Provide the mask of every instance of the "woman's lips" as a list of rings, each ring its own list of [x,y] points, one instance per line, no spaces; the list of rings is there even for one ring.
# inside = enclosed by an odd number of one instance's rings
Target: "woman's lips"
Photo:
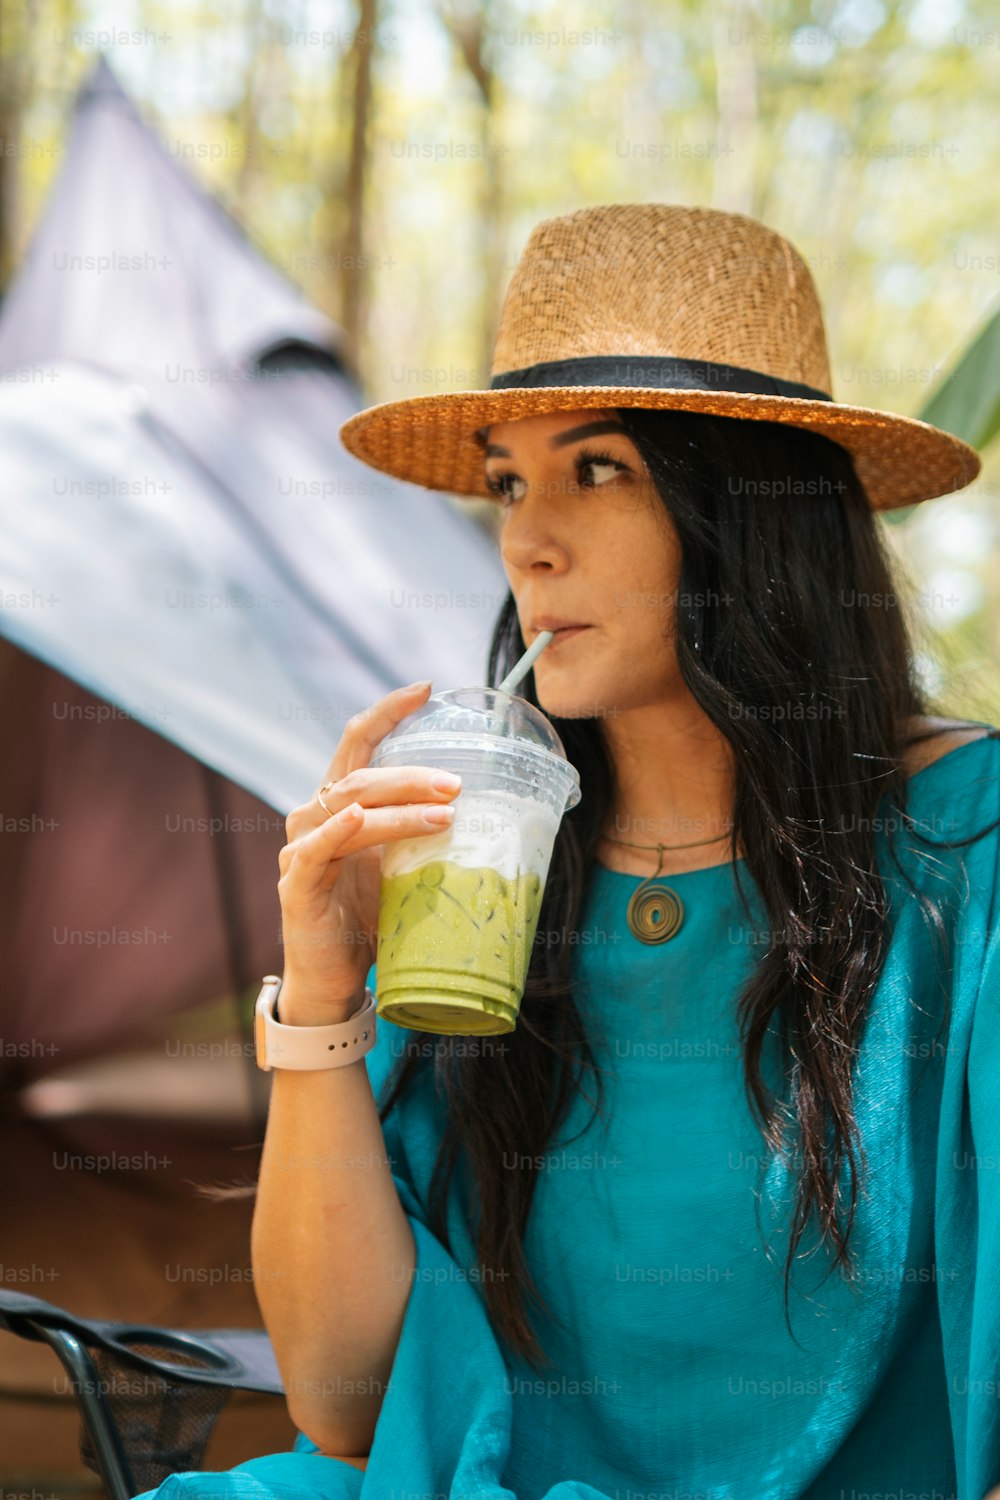
[[[552,640],[546,650],[552,650],[563,641],[576,636],[591,627],[587,625],[573,627],[559,630],[554,635]]]

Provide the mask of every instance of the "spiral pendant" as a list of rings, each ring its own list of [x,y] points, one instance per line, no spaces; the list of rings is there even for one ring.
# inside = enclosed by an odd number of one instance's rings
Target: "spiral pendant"
[[[656,875],[641,883],[632,896],[627,907],[627,919],[631,930],[637,939],[648,944],[660,944],[674,937],[681,927],[683,916],[683,905],[676,893],[667,886],[656,883]]]

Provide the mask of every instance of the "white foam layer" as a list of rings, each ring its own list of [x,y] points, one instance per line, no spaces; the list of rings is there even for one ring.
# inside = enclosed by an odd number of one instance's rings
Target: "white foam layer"
[[[452,826],[418,838],[387,842],[383,847],[382,872],[386,875],[406,874],[435,859],[446,859],[468,868],[490,867],[510,880],[529,872],[545,876],[560,818],[549,807],[533,799],[501,791],[462,791],[454,800],[455,816]]]

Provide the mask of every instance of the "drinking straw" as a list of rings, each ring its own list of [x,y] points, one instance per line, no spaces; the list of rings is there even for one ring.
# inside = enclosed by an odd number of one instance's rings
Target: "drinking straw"
[[[499,691],[511,693],[513,689],[527,673],[540,653],[552,641],[555,631],[546,630],[541,632],[508,674],[499,686]]]
[[[540,653],[553,639],[555,631],[545,630],[540,633],[500,684],[498,691],[510,694],[527,673]],[[507,705],[501,705],[501,710],[493,717],[491,728],[494,732],[498,732],[503,710]]]

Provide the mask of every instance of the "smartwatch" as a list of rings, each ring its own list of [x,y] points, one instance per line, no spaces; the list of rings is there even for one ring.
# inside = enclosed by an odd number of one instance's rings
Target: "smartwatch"
[[[266,975],[255,1005],[255,1048],[257,1065],[261,1070],[284,1069],[304,1071],[323,1070],[350,1064],[361,1058],[376,1044],[376,1001],[371,989],[365,986],[365,1004],[345,1021],[323,1026],[283,1026],[276,1018],[277,1003],[282,984],[282,976]]]

